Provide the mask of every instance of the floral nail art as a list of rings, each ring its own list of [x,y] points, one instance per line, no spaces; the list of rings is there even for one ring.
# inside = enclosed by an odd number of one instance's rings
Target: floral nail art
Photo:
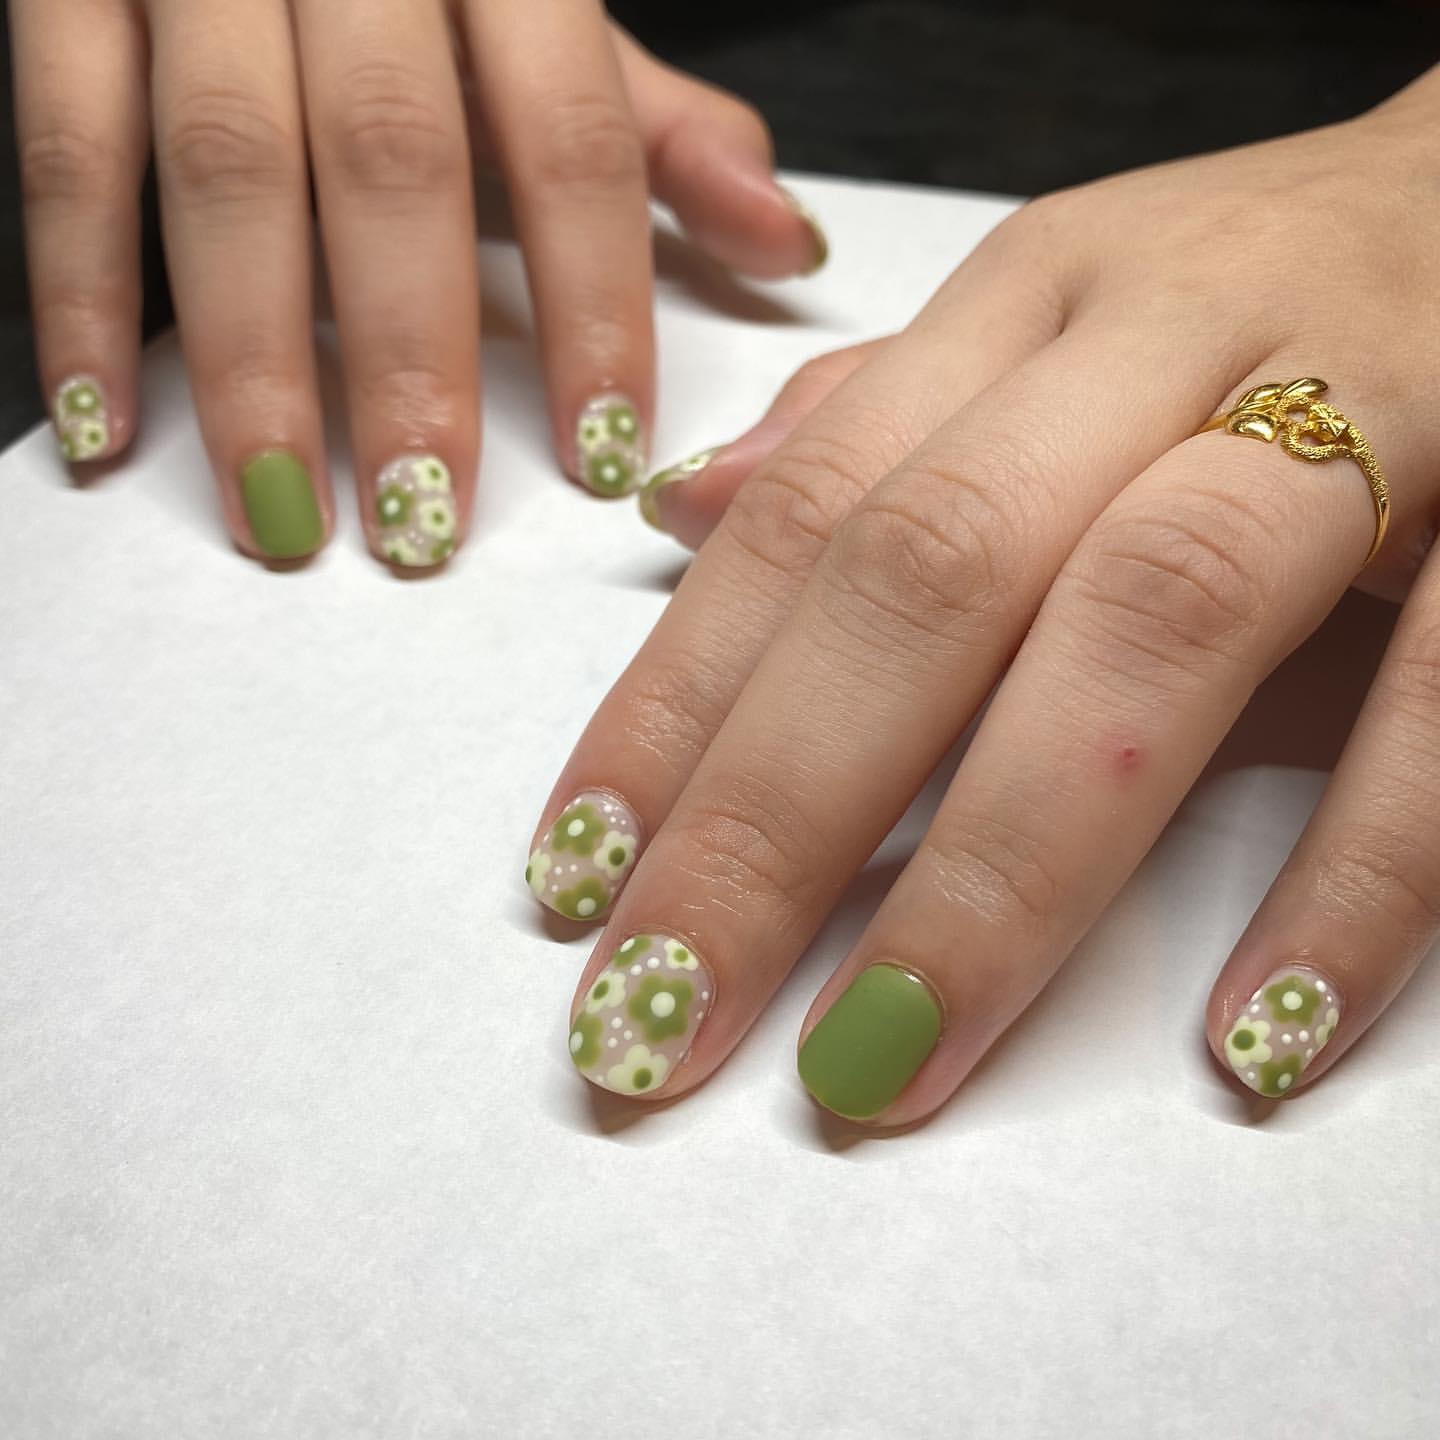
[[[687,1056],[697,1030],[711,1008],[714,991],[713,977],[685,943],[660,935],[637,935],[626,940],[614,953],[581,1002],[570,1031],[569,1048],[573,1062],[587,1079],[607,1090],[636,1096],[658,1089]]]
[[[1332,984],[1304,967],[1291,967],[1278,970],[1252,997],[1224,1039],[1226,1059],[1240,1079],[1259,1094],[1272,1098],[1285,1096],[1330,1038],[1341,1017],[1342,1001]]]
[[[646,465],[645,443],[637,407],[623,395],[611,393],[595,397],[583,407],[577,420],[576,441],[581,480],[596,494],[606,497],[617,497],[631,493],[640,482]]]
[[[613,902],[633,866],[641,840],[641,828],[635,815],[616,798],[603,792],[587,791],[576,797],[543,834],[526,867],[526,881],[537,899],[553,910],[574,920],[599,919]]]
[[[53,408],[53,418],[61,451],[67,461],[86,461],[101,455],[109,445],[109,427],[108,412],[103,389],[97,379],[87,375],[77,375],[66,380],[57,388]]]
[[[645,482],[639,493],[639,505],[643,518],[656,529],[664,530],[660,517],[657,502],[658,493],[670,484],[690,477],[704,469],[723,447],[711,447],[677,464],[656,473]]]
[[[454,551],[458,520],[450,470],[440,459],[431,455],[401,456],[386,466],[378,475],[375,508],[379,549],[384,558],[399,567],[435,566]]]

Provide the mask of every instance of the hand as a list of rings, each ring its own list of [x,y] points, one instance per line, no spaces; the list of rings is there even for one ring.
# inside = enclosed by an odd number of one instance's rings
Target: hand
[[[1313,821],[1215,984],[1205,1023],[1215,1057],[1263,1096],[1290,1095],[1331,1068],[1395,995],[1435,935],[1440,899],[1440,566],[1430,551],[1440,499],[1431,390],[1440,350],[1429,302],[1440,290],[1440,199],[1429,142],[1440,106],[1440,79],[1431,76],[1363,120],[1300,137],[1110,180],[1028,206],[990,235],[900,336],[803,380],[814,406],[767,457],[722,458],[651,497],[692,541],[723,512],[660,623],[588,726],[551,799],[528,872],[540,900],[577,918],[609,917],[572,1014],[571,1052],[586,1078],[620,1093],[676,1096],[704,1080],[737,1043],[861,867],[998,684],[929,832],[851,954],[818,995],[801,1034],[800,1073],[817,1100],[838,1113],[877,1124],[909,1123],[937,1108],[1044,985],[1139,863],[1260,680],[1319,624],[1351,583],[1407,603],[1364,711]],[[1370,488],[1351,459],[1307,466],[1274,442],[1197,430],[1251,387],[1311,375],[1330,381],[1329,400],[1367,435],[1393,486],[1393,516],[1383,550],[1365,565],[1377,521]],[[1323,413],[1309,410],[1310,444],[1334,440]]]
[[[29,261],[41,369],[66,457],[79,463],[118,455],[136,434],[139,327],[139,194],[153,124],[169,271],[196,407],[231,532],[242,550],[268,560],[304,557],[322,546],[333,521],[312,335],[311,178],[337,315],[363,515],[374,552],[402,568],[439,563],[454,549],[472,505],[479,441],[479,364],[471,128],[507,179],[532,282],[556,448],[567,470],[602,495],[622,494],[640,479],[654,392],[649,201],[652,190],[715,258],[758,277],[809,270],[824,254],[820,232],[773,179],[766,127],[747,105],[660,65],[607,20],[599,0],[463,0],[88,0],[10,0]]]

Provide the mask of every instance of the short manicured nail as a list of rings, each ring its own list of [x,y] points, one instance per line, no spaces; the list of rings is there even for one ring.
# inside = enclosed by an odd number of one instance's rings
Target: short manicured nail
[[[1304,966],[1287,966],[1275,971],[1248,1001],[1223,1041],[1226,1059],[1237,1076],[1254,1091],[1269,1098],[1282,1098],[1297,1084],[1302,1074],[1330,1039],[1341,1017],[1343,1002],[1335,987],[1318,973]]]
[[[703,470],[719,452],[720,447],[712,447],[697,454],[684,461],[656,473],[647,480],[639,493],[639,508],[644,519],[653,527],[663,532],[667,529],[663,523],[659,507],[660,492],[676,482],[685,480]]]
[[[576,446],[580,477],[587,487],[598,495],[609,498],[629,494],[640,484],[646,465],[645,439],[637,408],[631,400],[619,393],[607,393],[594,398],[583,407],[577,421]]]
[[[110,434],[108,409],[103,388],[98,380],[91,376],[82,374],[67,378],[57,387],[52,408],[53,421],[62,453],[67,461],[82,462],[102,456],[109,444]]]
[[[585,1078],[609,1091],[636,1096],[658,1089],[686,1059],[700,1025],[712,1007],[715,983],[709,970],[685,943],[659,934],[631,936],[619,947],[585,996],[571,1026],[568,1046],[573,1061]]]
[[[942,1025],[942,1009],[928,985],[914,974],[893,965],[879,964],[863,969],[810,1032],[799,1051],[798,1074],[813,1097],[826,1108],[846,1118],[863,1119],[880,1113],[898,1097],[937,1044]]]
[[[642,829],[634,813],[615,797],[605,792],[587,791],[578,795],[543,833],[526,866],[526,882],[542,904],[571,919],[586,921],[602,918],[628,877],[641,843]]]
[[[450,470],[436,455],[415,454],[398,457],[383,468],[377,478],[375,513],[378,552],[390,563],[405,568],[430,567],[441,563],[454,552],[458,520]]]
[[[788,189],[780,187],[783,195],[793,211],[806,225],[810,231],[814,246],[813,258],[808,268],[800,272],[802,276],[811,276],[824,266],[829,256],[829,246],[827,237],[816,217],[802,201]]]
[[[324,531],[323,519],[309,472],[296,456],[284,451],[267,451],[253,457],[241,469],[242,499],[257,550],[269,558],[290,559],[311,555],[322,543]]]

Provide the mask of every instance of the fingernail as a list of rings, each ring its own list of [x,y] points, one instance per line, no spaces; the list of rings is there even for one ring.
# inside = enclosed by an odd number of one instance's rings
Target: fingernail
[[[936,1046],[942,1024],[941,1007],[927,984],[917,976],[894,965],[875,964],[862,971],[813,1028],[800,1049],[798,1061],[799,1076],[813,1097],[824,1107],[845,1118],[863,1119],[879,1113],[897,1098]]]
[[[810,230],[814,245],[814,253],[812,261],[808,268],[800,272],[802,277],[807,277],[816,273],[826,262],[829,256],[829,246],[827,237],[816,217],[798,197],[785,187],[779,187],[787,202],[795,213],[806,225]]]
[[[438,457],[426,454],[400,456],[384,467],[377,477],[375,517],[378,528],[377,544],[380,554],[393,565],[407,568],[437,566],[454,552],[458,521],[450,471]]]
[[[645,441],[637,407],[626,397],[617,393],[606,393],[592,399],[582,409],[577,421],[576,444],[581,479],[592,492],[607,498],[630,494],[640,483],[646,464]]]
[[[243,466],[241,474],[242,499],[256,548],[265,556],[278,559],[300,558],[316,551],[323,540],[323,520],[309,472],[296,456],[284,451],[269,451],[256,455]]]
[[[626,939],[584,997],[571,1025],[568,1047],[573,1061],[584,1077],[602,1088],[621,1094],[637,1095],[657,1090],[686,1059],[698,1029],[711,1008],[715,982],[709,970],[685,943],[662,935],[639,935]]]
[[[61,451],[68,462],[83,462],[103,455],[109,444],[109,415],[103,387],[94,376],[82,374],[65,379],[57,388],[52,408],[53,420]]]
[[[1226,1035],[1224,1043],[1225,1056],[1236,1075],[1251,1089],[1268,1098],[1282,1098],[1297,1084],[1301,1075],[1330,1039],[1341,1017],[1343,1002],[1334,986],[1312,969],[1301,966],[1287,966],[1275,971],[1250,999]]]
[[[698,473],[708,465],[723,447],[718,446],[704,450],[686,460],[654,474],[645,483],[639,493],[639,508],[644,519],[653,527],[664,532],[666,528],[662,521],[659,505],[660,492],[676,482],[684,480]]]
[[[627,879],[641,843],[642,829],[634,813],[612,795],[595,790],[580,793],[545,831],[526,865],[526,882],[540,903],[570,919],[587,921],[602,918]]]

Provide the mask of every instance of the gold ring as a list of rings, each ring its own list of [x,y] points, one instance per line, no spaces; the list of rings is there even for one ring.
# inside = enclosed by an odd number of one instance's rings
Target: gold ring
[[[1381,547],[1388,525],[1390,504],[1388,483],[1365,436],[1340,412],[1315,398],[1327,391],[1327,383],[1317,378],[1302,378],[1287,385],[1263,384],[1245,393],[1234,407],[1211,418],[1198,433],[1219,430],[1268,442],[1278,439],[1283,449],[1300,460],[1318,464],[1337,458],[1353,459],[1364,473],[1374,500],[1376,524],[1374,538],[1365,560],[1367,565]]]

